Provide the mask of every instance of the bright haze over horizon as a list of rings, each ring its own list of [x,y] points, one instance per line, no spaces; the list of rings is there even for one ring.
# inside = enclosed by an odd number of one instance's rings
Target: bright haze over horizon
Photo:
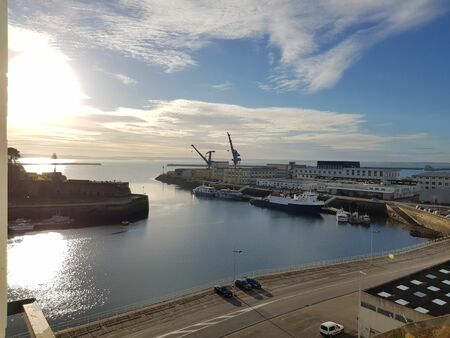
[[[217,158],[230,158],[226,131],[230,133],[243,159],[313,159],[412,162],[450,162],[450,16],[448,0],[368,1],[355,0],[231,1],[125,0],[83,1],[66,0],[50,1],[14,0],[9,2],[9,100],[8,131],[9,145],[28,155],[56,154],[61,157],[197,158],[189,146],[193,143],[203,152],[215,149]]]

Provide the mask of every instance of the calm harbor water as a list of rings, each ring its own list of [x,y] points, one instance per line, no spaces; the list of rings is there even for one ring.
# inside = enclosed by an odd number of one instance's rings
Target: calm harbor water
[[[166,162],[155,161],[123,162],[104,162],[102,166],[68,166],[61,168],[69,178],[129,181],[133,192],[149,194],[150,200],[150,213],[148,219],[132,224],[127,231],[119,225],[31,233],[11,238],[8,243],[8,283],[10,300],[35,297],[52,325],[137,303],[150,303],[158,298],[233,276],[233,249],[244,251],[237,258],[238,275],[264,269],[274,269],[329,259],[352,256],[370,252],[370,231],[368,227],[336,224],[335,215],[323,215],[319,217],[294,216],[281,212],[253,207],[248,203],[196,198],[190,192],[154,180]],[[375,220],[371,226],[379,231],[373,235],[374,252],[403,247],[425,241],[410,236],[408,232],[397,226],[387,225],[384,220]],[[17,318],[9,322],[9,334],[21,331],[23,327]]]

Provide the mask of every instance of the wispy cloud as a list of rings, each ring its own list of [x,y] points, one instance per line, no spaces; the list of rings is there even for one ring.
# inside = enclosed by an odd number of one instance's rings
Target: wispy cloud
[[[51,147],[57,151],[61,145],[63,154],[68,145],[71,145],[70,155],[81,154],[95,156],[129,156],[160,157],[190,156],[189,145],[194,143],[201,148],[215,149],[217,158],[228,158],[226,132],[229,131],[235,138],[241,152],[246,159],[257,158],[332,158],[381,159],[388,158],[390,153],[403,148],[411,148],[412,144],[427,145],[428,135],[424,133],[416,133],[396,135],[382,135],[365,131],[366,117],[361,114],[345,113],[298,108],[274,107],[255,108],[229,104],[187,100],[151,100],[146,109],[119,108],[113,111],[102,111],[86,106],[83,113],[70,120],[70,127],[63,126],[65,132],[58,133],[58,128],[31,129],[10,128],[10,141],[27,151],[29,147],[36,152],[36,147]],[[92,148],[93,141],[97,147]]]
[[[56,42],[79,52],[81,47],[104,48],[146,62],[163,66],[167,72],[174,72],[197,64],[193,52],[206,47],[217,40],[258,39],[268,37],[269,43],[267,52],[273,68],[264,87],[282,91],[299,89],[311,92],[334,86],[340,79],[346,70],[354,64],[368,48],[387,38],[426,23],[445,11],[445,2],[440,0],[376,1],[302,0],[270,1],[251,0],[243,1],[209,1],[119,0],[103,2],[80,2],[73,0],[61,0],[57,2],[39,2],[28,0],[18,0],[11,3],[11,20],[15,23],[47,32],[56,38]],[[279,49],[279,58],[275,59],[272,49]]]
[[[227,91],[232,89],[233,88],[233,84],[231,82],[227,81],[224,82],[219,84],[217,84],[211,85],[211,88],[222,91]]]
[[[138,81],[126,75],[122,74],[113,74],[114,78],[115,78],[121,82],[125,85],[136,85]]]

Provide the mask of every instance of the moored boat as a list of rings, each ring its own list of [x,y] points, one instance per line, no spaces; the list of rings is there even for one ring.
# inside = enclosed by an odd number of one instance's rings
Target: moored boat
[[[363,224],[370,224],[371,222],[370,215],[369,217],[366,213],[365,215],[360,215],[359,218],[359,222]]]
[[[223,199],[240,200],[242,200],[243,196],[243,195],[240,191],[229,189],[219,189],[221,190],[217,190],[215,194],[215,197]]]
[[[193,189],[193,193],[197,196],[201,196],[214,197],[216,193],[216,189],[213,187],[208,186],[204,185],[202,185]]]
[[[68,217],[70,216],[53,215],[52,217],[36,222],[33,223],[35,227],[47,227],[69,225],[73,223],[75,219]]]
[[[8,224],[8,231],[13,232],[20,232],[33,231],[34,229],[34,225],[31,221],[30,219],[20,218],[19,218],[14,221],[9,223]]]
[[[349,221],[350,214],[349,213],[349,212],[343,210],[343,209],[339,209],[336,214],[336,218],[337,222],[341,223],[345,223]]]
[[[256,206],[287,211],[289,212],[301,214],[320,214],[321,210],[324,205],[323,201],[318,200],[318,195],[310,192],[299,195],[295,195],[291,196],[287,195],[281,195],[277,196],[273,195],[269,195],[268,197],[259,199],[252,199],[250,202],[251,204]]]

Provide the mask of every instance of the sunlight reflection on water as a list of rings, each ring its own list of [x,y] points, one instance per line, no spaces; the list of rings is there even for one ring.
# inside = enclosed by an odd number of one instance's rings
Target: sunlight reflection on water
[[[10,299],[33,297],[37,299],[49,319],[63,315],[70,317],[80,311],[84,311],[104,303],[108,294],[107,290],[97,290],[92,277],[92,268],[88,261],[90,251],[84,249],[88,238],[66,239],[62,234],[55,232],[46,233],[32,234],[13,238],[8,241],[8,283]]]

